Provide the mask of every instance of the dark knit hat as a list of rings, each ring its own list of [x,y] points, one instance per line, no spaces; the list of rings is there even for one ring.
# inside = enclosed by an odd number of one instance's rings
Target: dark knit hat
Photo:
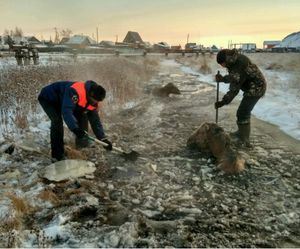
[[[90,97],[91,97],[98,101],[103,101],[105,98],[106,94],[106,90],[101,86],[96,83],[97,82],[92,81],[88,81],[86,82],[91,82],[91,84],[90,89],[88,93]]]
[[[220,64],[224,64],[222,63],[226,62],[226,54],[228,53],[228,49],[224,49],[220,51],[219,51],[216,58],[217,59],[217,63]]]

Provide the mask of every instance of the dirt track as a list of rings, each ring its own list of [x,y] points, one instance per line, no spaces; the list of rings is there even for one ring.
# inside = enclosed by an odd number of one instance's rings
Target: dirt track
[[[300,187],[298,166],[300,161],[299,142],[284,135],[276,127],[259,120],[253,119],[252,141],[255,148],[244,152],[247,163],[247,170],[239,176],[227,176],[217,170],[211,159],[201,158],[200,154],[186,149],[185,144],[188,137],[202,122],[213,122],[215,117],[213,106],[215,95],[215,89],[204,83],[199,82],[191,75],[183,75],[178,66],[169,61],[164,63],[158,76],[145,86],[145,92],[150,93],[152,88],[172,82],[182,90],[198,90],[194,92],[186,92],[182,95],[174,95],[169,98],[157,98],[148,93],[139,104],[131,110],[123,111],[119,117],[121,122],[115,122],[111,128],[120,134],[122,146],[131,145],[146,158],[133,164],[119,163],[113,159],[112,165],[118,165],[111,177],[114,185],[121,193],[118,201],[130,211],[130,220],[137,224],[139,239],[134,242],[134,246],[210,247],[266,247],[299,246],[299,201]],[[235,117],[236,103],[220,110],[220,125],[228,131],[235,130]],[[122,234],[118,246],[130,246],[122,243]]]

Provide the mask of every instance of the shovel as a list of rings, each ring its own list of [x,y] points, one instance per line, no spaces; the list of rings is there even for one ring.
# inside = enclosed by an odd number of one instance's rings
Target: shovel
[[[139,155],[139,153],[135,151],[127,152],[124,151],[120,148],[113,146],[113,151],[115,151],[119,153],[123,156],[125,160],[136,161]],[[89,139],[103,146],[107,147],[108,145],[108,144],[89,135],[87,135]]]
[[[217,88],[216,92],[217,90],[216,96],[216,100],[218,103],[219,99],[219,81],[217,81]],[[218,124],[218,107],[216,110],[216,124]],[[219,76],[220,72],[220,71],[218,71],[217,73]]]

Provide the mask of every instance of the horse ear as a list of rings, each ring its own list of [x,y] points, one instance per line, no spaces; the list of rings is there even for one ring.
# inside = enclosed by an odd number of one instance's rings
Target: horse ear
[[[204,123],[204,125],[205,131],[209,131],[210,127],[210,124],[208,123]]]
[[[198,131],[201,130],[201,131],[206,130],[206,123],[202,123],[198,129]]]

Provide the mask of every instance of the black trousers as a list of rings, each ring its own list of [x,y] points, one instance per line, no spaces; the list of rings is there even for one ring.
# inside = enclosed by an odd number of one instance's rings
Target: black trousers
[[[59,160],[63,159],[64,155],[64,135],[63,120],[61,110],[61,106],[60,104],[58,105],[50,102],[44,99],[39,97],[38,99],[40,104],[45,112],[49,118],[51,122],[50,130],[51,152],[51,156],[56,159]],[[88,131],[88,119],[86,114],[82,112],[74,112],[74,115],[77,120],[79,128],[84,129],[82,130]]]
[[[44,99],[39,97],[38,99],[40,104],[45,112],[49,118],[51,122],[50,130],[51,152],[51,156],[56,159],[59,160],[63,159],[64,155],[64,139],[63,141],[64,134],[63,121],[61,111],[61,107],[60,105],[56,105]]]
[[[237,118],[237,124],[246,124],[250,123],[251,113],[251,112],[258,101],[261,97],[256,97],[244,96],[239,106],[236,114]]]

